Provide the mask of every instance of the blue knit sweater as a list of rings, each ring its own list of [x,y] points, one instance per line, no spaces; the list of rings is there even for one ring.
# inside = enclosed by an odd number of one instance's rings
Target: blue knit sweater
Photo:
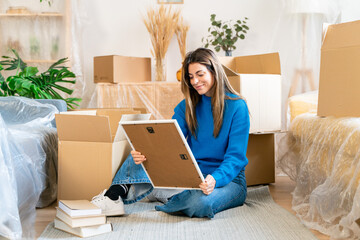
[[[211,97],[203,95],[196,107],[196,115],[198,124],[198,128],[196,133],[197,139],[192,135],[185,120],[185,100],[181,101],[174,110],[173,119],[176,119],[185,137],[202,172],[205,176],[211,174],[216,181],[216,187],[222,187],[229,183],[238,175],[241,170],[244,170],[248,162],[246,155],[249,133],[250,122],[249,121],[249,114],[246,102],[241,99],[235,100],[225,99],[225,107],[222,126],[218,136],[215,138],[213,135],[213,128],[214,130],[211,102]],[[234,98],[235,95],[228,94]]]

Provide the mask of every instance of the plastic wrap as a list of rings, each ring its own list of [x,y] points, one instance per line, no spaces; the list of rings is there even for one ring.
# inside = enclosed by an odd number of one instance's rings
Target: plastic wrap
[[[318,90],[315,91],[307,92],[306,92],[302,94],[295,95],[289,98],[288,99],[288,106],[287,117],[288,123],[287,121],[287,126],[290,126],[290,122],[291,122],[299,115],[305,113],[317,113],[318,94]]]
[[[49,178],[53,178],[56,184],[56,176],[49,172],[50,165],[54,165],[57,160],[56,141],[56,129],[53,128],[51,122],[58,111],[54,105],[37,103],[37,101],[20,97],[2,97],[0,100],[0,171],[0,235],[11,239],[34,238],[34,225],[36,214],[35,208],[37,204],[45,204],[39,201],[40,195],[44,193],[51,195],[53,199],[48,201],[54,201],[56,196],[56,185],[49,185]],[[50,186],[50,190],[44,191]]]
[[[16,50],[20,55],[22,59],[26,59],[29,65],[38,67],[40,71],[44,71],[56,60],[65,57],[67,50],[65,35],[66,32],[64,15],[66,10],[63,1],[53,1],[52,5],[45,3],[41,3],[35,0],[2,0],[0,7],[1,18],[0,25],[1,32],[0,39],[0,52],[4,55],[13,56],[11,48]]]
[[[360,118],[336,118],[328,117],[324,118],[318,117],[313,113],[305,113],[296,117],[291,124],[289,133],[283,140],[290,148],[285,152],[278,162],[278,166],[296,182],[296,186],[293,193],[293,208],[304,223],[310,228],[316,229],[334,238],[349,239],[360,239],[360,227],[355,221],[360,218],[359,192],[360,170]]]
[[[146,108],[149,113],[152,113],[153,118],[158,119],[170,119],[174,113],[173,110],[179,102],[183,99],[183,95],[180,89],[180,82],[145,82],[143,83],[128,83],[106,84],[100,83],[96,85],[96,89],[88,107],[92,108],[96,107],[97,108]]]

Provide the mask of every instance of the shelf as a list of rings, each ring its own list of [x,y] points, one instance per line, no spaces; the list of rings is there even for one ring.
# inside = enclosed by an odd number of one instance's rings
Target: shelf
[[[0,17],[63,17],[63,14],[57,13],[36,13],[20,14],[8,14],[4,13],[6,14],[0,14]]]
[[[47,60],[33,59],[29,59],[27,60],[23,60],[24,62],[29,63],[54,63],[58,60]]]

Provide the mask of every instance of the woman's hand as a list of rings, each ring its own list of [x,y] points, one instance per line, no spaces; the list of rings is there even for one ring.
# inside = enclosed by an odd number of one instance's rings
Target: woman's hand
[[[141,155],[141,153],[137,151],[133,151],[135,150],[131,151],[131,154],[136,165],[137,163],[137,165],[142,163],[147,160],[145,159],[147,158],[143,155]]]
[[[213,191],[215,187],[216,181],[213,177],[212,175],[207,175],[204,182],[199,185],[200,189],[202,190],[204,194],[208,195],[213,192]]]

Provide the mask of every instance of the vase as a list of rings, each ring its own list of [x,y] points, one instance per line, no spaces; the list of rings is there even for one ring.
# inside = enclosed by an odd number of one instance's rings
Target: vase
[[[232,50],[225,50],[225,56],[232,56]]]
[[[155,58],[155,81],[166,81],[166,69],[165,58]]]

